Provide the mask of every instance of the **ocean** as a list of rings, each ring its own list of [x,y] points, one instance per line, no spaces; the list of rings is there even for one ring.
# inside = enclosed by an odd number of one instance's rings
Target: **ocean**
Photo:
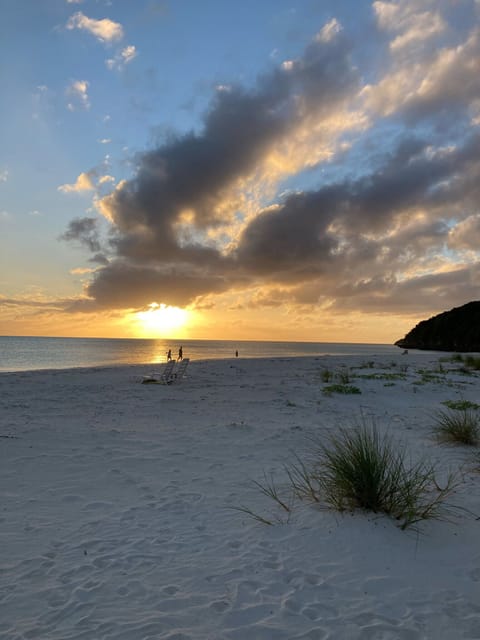
[[[26,337],[0,336],[0,372],[9,372],[30,370],[141,364],[157,364],[166,361],[166,354],[171,348],[173,358],[177,356],[179,347],[183,346],[183,356],[197,360],[234,358],[237,350],[240,357],[277,357],[339,355],[365,355],[363,356],[398,354],[399,349],[393,345],[377,344],[247,341],[172,340],[152,339],[61,338],[45,337]]]

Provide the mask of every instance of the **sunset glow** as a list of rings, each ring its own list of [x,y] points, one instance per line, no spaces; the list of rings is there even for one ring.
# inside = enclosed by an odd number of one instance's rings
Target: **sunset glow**
[[[138,333],[138,337],[150,338],[163,337],[178,337],[181,331],[189,321],[189,314],[186,310],[175,307],[167,306],[163,304],[151,303],[146,311],[136,312],[133,316],[133,322],[135,326],[135,333]]]
[[[298,341],[393,342],[423,319],[480,297],[480,2],[476,0],[324,0],[320,1],[266,0],[256,3],[137,0],[55,0],[4,3],[2,57],[15,62],[5,67],[5,95],[0,120],[0,334],[281,340]]]

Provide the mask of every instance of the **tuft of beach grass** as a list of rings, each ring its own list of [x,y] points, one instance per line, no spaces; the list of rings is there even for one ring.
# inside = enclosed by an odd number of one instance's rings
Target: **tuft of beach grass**
[[[459,410],[439,411],[434,418],[435,422],[434,431],[439,441],[443,443],[468,445],[475,446],[480,443],[480,418],[476,412],[470,409],[464,409]]]

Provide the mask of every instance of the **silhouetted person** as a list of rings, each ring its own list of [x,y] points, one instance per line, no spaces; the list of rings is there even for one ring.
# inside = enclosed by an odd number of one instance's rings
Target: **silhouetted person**
[[[168,361],[172,360],[172,356],[171,349],[169,349],[167,355],[167,361]]]
[[[183,358],[183,348],[182,345],[179,349],[178,356],[178,360],[182,360]]]
[[[235,351],[235,356],[238,357],[239,353],[238,355],[238,350]]]

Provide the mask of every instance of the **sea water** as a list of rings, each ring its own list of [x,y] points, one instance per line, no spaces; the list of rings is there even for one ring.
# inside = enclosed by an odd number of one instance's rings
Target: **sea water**
[[[195,360],[234,358],[237,351],[240,357],[277,357],[339,355],[365,355],[363,356],[398,354],[398,348],[392,345],[378,344],[323,343],[305,342],[182,340],[77,338],[28,337],[0,336],[0,372],[29,370],[140,364],[153,364],[165,362],[168,350],[172,349],[172,358],[177,358],[179,346],[183,346],[183,356]]]

